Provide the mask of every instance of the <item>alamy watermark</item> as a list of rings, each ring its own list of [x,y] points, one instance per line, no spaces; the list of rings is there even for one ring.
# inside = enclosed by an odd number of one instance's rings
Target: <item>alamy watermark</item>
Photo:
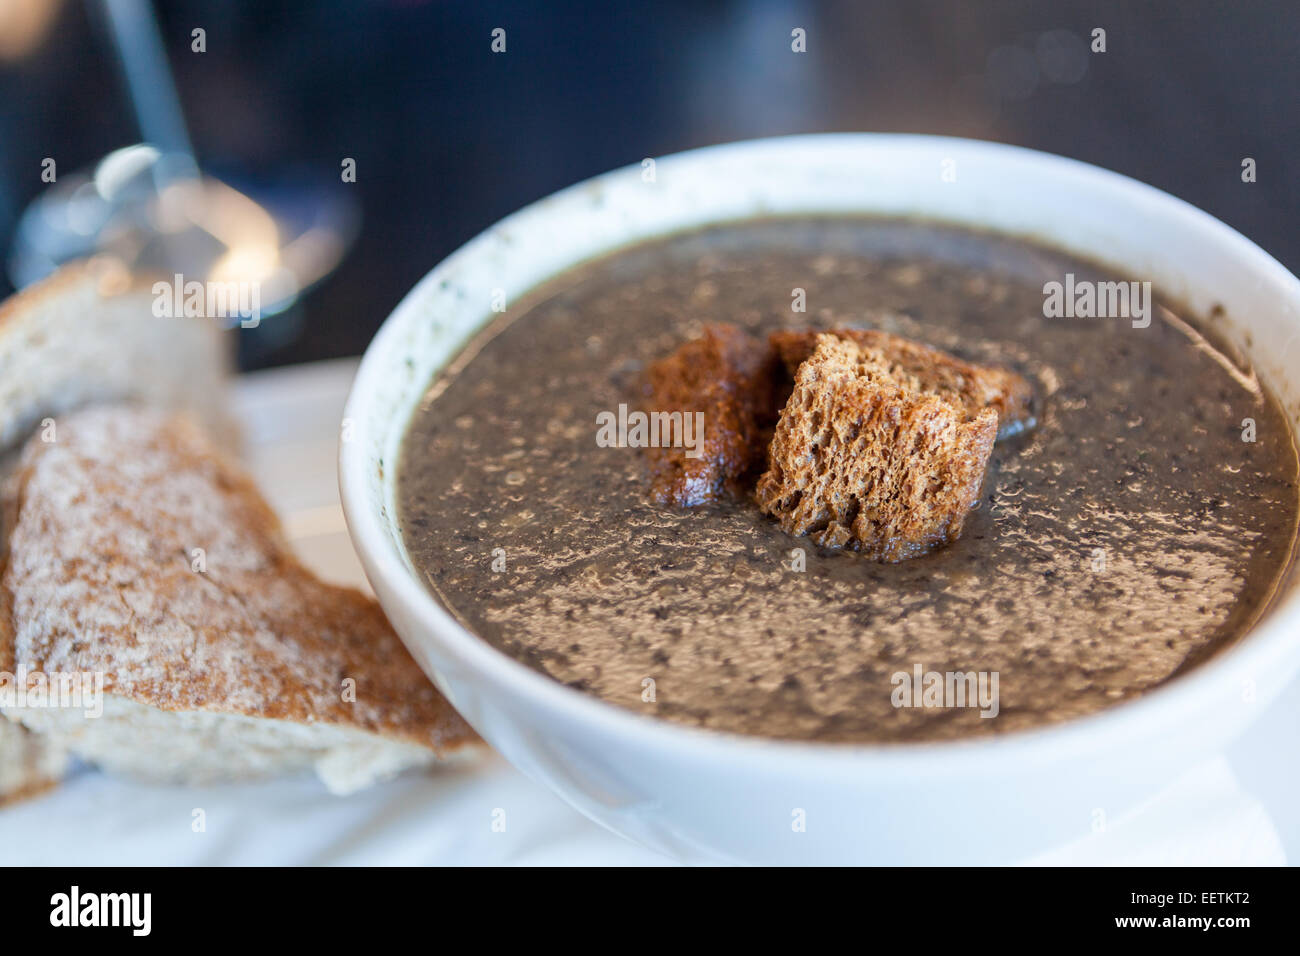
[[[0,709],[81,709],[86,718],[93,719],[101,717],[103,713],[104,672],[56,672],[28,671],[20,665],[17,672],[0,671]]]
[[[176,273],[171,281],[161,280],[152,285],[154,300],[152,309],[154,317],[163,318],[188,317],[222,319],[239,319],[242,328],[257,328],[261,317],[261,294],[260,283],[256,281],[214,281],[185,280],[183,274]]]
[[[152,895],[148,892],[82,892],[79,886],[74,884],[67,893],[56,893],[50,897],[51,910],[49,920],[51,927],[114,927],[129,928],[136,937],[148,936],[151,932]]]
[[[603,411],[596,415],[596,443],[598,447],[639,448],[679,447],[685,449],[685,458],[698,458],[702,456],[704,439],[704,412],[675,412],[629,410],[627,404],[619,404],[617,412]]]
[[[961,672],[925,672],[922,664],[915,664],[912,672],[898,671],[890,679],[895,688],[891,694],[891,702],[896,709],[905,707],[935,709],[960,708],[979,708],[981,718],[997,717],[999,710],[999,671]]]
[[[1066,273],[1064,282],[1050,281],[1043,285],[1044,302],[1043,313],[1046,318],[1121,318],[1132,320],[1132,328],[1147,328],[1151,322],[1151,283],[1134,281],[1106,281],[1076,280],[1074,273]]]

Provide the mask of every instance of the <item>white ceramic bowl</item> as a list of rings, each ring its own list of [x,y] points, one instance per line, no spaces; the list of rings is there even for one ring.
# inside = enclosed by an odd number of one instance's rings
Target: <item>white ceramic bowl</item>
[[[394,516],[394,468],[408,419],[434,374],[489,317],[493,289],[503,289],[509,302],[575,263],[626,244],[709,222],[783,213],[846,212],[918,216],[1034,237],[1112,264],[1185,302],[1201,315],[1221,303],[1235,338],[1295,419],[1300,397],[1300,282],[1255,245],[1207,214],[1144,184],[1076,161],[1002,145],[936,137],[844,134],[773,139],[713,147],[657,159],[651,183],[639,165],[613,171],[542,200],[499,223],[454,253],[422,280],[387,320],[366,353],[346,408],[352,435],[341,446],[341,492],[351,534],[378,599],[416,658],[460,711],[506,759],[600,823],[640,843],[686,860],[812,863],[957,863],[1013,861],[1090,833],[1100,812],[1113,821],[1187,767],[1217,752],[1273,699],[1300,667],[1300,596],[1293,580],[1272,611],[1237,648],[1142,698],[1058,727],[961,742],[882,747],[775,742],[697,730],[627,711],[560,685],[503,655],[464,629],[437,604],[408,560]],[[807,825],[801,833],[793,824],[800,810]]]

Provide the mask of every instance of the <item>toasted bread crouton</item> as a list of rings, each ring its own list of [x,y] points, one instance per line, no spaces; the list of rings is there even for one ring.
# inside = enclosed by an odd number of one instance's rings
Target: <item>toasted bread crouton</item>
[[[683,344],[675,352],[649,366],[647,413],[703,413],[703,439],[699,457],[691,457],[683,447],[647,448],[652,470],[651,498],[660,504],[690,507],[729,494],[743,494],[742,482],[763,467],[764,451],[777,409],[773,392],[775,364],[768,347],[732,324],[708,325],[701,337]]]
[[[964,408],[968,417],[974,417],[984,408],[993,408],[999,416],[998,438],[1003,438],[1024,430],[1033,424],[1031,412],[1032,389],[1028,381],[1016,373],[996,367],[974,365],[932,347],[880,330],[839,328],[831,330],[830,334],[882,353],[889,361],[891,375],[910,376],[922,390],[944,397]],[[798,368],[812,353],[819,333],[815,330],[773,332],[768,340],[790,376],[794,376]]]
[[[779,420],[769,449],[768,471],[759,479],[756,496],[762,510],[776,518],[787,533],[810,536],[819,545],[856,550],[875,560],[895,562],[919,555],[959,537],[968,512],[978,502],[987,463],[998,428],[998,412],[986,407],[969,414],[964,404],[929,390],[888,353],[834,334],[817,335],[811,355],[797,367],[793,391]]]
[[[3,495],[10,543],[0,585],[12,610],[12,634],[0,657],[29,672],[99,674],[103,679],[103,714],[93,717],[73,708],[6,708],[6,715],[92,763],[152,779],[189,783],[260,776],[313,767],[332,791],[347,792],[403,769],[451,756],[477,738],[410,657],[376,603],[358,592],[323,583],[297,562],[275,516],[244,472],[218,452],[191,420],[137,407],[99,406],[58,418],[47,442],[38,436],[28,443]]]

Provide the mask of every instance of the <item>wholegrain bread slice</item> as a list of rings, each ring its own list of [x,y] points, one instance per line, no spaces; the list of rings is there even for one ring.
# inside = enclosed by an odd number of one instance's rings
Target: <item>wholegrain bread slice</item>
[[[968,417],[975,417],[982,409],[991,408],[999,415],[998,438],[1004,438],[1033,426],[1032,387],[1024,377],[1007,369],[970,363],[930,346],[882,330],[838,328],[825,333],[814,330],[788,330],[771,333],[769,343],[792,378],[801,364],[812,355],[819,335],[829,334],[883,354],[888,361],[890,374],[909,382],[914,389],[939,395],[964,408]]]
[[[399,770],[465,754],[478,739],[412,660],[375,602],[355,591],[319,581],[295,559],[274,515],[245,473],[218,451],[192,420],[141,407],[118,405],[85,409],[57,419],[51,440],[31,439],[3,493],[10,545],[0,584],[11,602],[13,627],[8,649],[0,656],[31,672],[103,674],[103,715],[96,718],[70,708],[10,708],[7,715],[81,758],[106,768],[156,780],[190,782],[265,776],[312,766],[332,791],[348,792]]]
[[[998,413],[988,406],[972,411],[949,395],[928,390],[921,378],[902,367],[892,354],[843,336],[818,334],[811,354],[798,365],[791,394],[777,424],[768,454],[768,469],[756,485],[758,505],[792,535],[808,535],[819,545],[856,550],[873,559],[892,563],[917,556],[959,537],[968,513],[979,499],[987,462],[998,430]]]

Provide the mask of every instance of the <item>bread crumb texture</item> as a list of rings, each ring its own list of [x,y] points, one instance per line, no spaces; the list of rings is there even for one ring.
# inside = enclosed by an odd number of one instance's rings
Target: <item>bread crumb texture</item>
[[[1032,388],[1025,378],[1014,372],[996,367],[975,365],[932,347],[880,330],[840,328],[827,333],[880,354],[887,364],[890,376],[918,391],[934,393],[962,407],[968,417],[976,417],[984,408],[992,408],[999,416],[999,437],[1005,437],[1032,426]],[[774,332],[768,340],[790,376],[795,376],[799,366],[811,356],[820,333],[814,330]]]
[[[792,535],[809,535],[818,545],[856,550],[873,559],[892,563],[914,557],[958,538],[969,510],[978,503],[987,462],[998,430],[998,412],[989,406],[971,410],[952,392],[941,394],[927,389],[919,376],[881,349],[830,333],[816,336],[811,354],[797,366],[793,389],[778,422],[768,453],[768,469],[758,482],[756,497],[760,507]]]
[[[11,647],[0,657],[30,670],[104,672],[106,693],[164,711],[232,714],[358,729],[446,753],[476,737],[428,680],[391,629],[376,602],[355,591],[321,582],[295,559],[275,516],[245,473],[217,451],[192,421],[137,407],[100,406],[58,418],[54,441],[30,440],[5,488],[3,502],[10,539],[3,581],[14,615]],[[355,703],[344,699],[349,686],[355,687]]]

